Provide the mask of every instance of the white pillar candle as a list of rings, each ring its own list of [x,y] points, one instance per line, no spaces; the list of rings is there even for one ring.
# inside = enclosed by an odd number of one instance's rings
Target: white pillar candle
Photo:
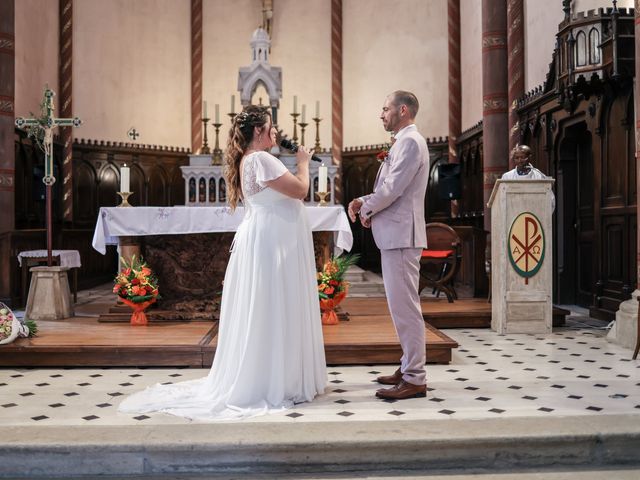
[[[319,118],[319,101],[316,101],[315,108],[315,117],[318,118]]]
[[[215,122],[216,124],[220,123],[219,110],[219,104],[215,104]]]
[[[235,113],[235,95],[231,95],[231,113]]]
[[[294,114],[297,113],[297,96],[294,96],[293,99],[293,112]]]
[[[121,174],[120,191],[123,192],[129,192],[130,184],[130,168],[126,166],[126,164],[125,163],[121,169]]]
[[[321,192],[327,192],[327,177],[328,171],[327,167],[322,164],[318,169],[318,191]]]
[[[203,101],[203,110],[202,112],[203,118],[207,118],[207,102],[205,101]]]
[[[304,104],[302,105],[301,116],[301,123],[305,123],[306,113],[306,105]]]

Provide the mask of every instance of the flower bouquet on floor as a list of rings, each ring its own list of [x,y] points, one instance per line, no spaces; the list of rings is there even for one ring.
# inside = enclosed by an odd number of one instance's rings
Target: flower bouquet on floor
[[[0,303],[0,345],[12,343],[17,337],[27,337],[34,336],[37,331],[37,326],[33,320],[22,321],[16,317],[8,306],[1,302]]]
[[[317,273],[318,292],[322,314],[322,324],[327,325],[338,324],[338,318],[335,309],[338,305],[346,296],[348,292],[349,283],[343,278],[349,266],[354,265],[359,258],[359,254],[348,254],[337,257],[332,257],[330,261],[326,262],[323,267],[322,271]]]
[[[121,257],[121,262],[124,267],[116,277],[113,292],[117,294],[123,302],[133,309],[131,320],[131,325],[148,325],[148,320],[144,310],[156,301],[159,296],[159,292],[157,279],[142,258],[137,259],[134,255],[129,264]]]

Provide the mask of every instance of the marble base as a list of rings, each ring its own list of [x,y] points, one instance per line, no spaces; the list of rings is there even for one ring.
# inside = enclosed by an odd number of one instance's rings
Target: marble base
[[[50,267],[44,266],[30,268],[32,274],[26,308],[25,318],[32,320],[57,320],[72,317],[74,313],[67,273],[69,267],[54,266]]]
[[[640,296],[640,290],[635,290],[632,294],[630,299],[621,303],[619,309],[616,313],[616,319],[614,324],[607,335],[608,342],[614,343],[626,348],[633,350],[636,346],[638,327],[638,296]]]

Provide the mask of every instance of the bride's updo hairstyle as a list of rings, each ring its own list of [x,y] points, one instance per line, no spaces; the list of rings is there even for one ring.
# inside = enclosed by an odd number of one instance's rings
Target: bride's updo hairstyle
[[[263,127],[268,123],[270,116],[268,108],[263,106],[249,105],[243,109],[243,111],[236,115],[229,133],[227,147],[225,153],[225,157],[224,174],[227,187],[227,193],[229,204],[234,211],[238,202],[242,197],[240,171],[240,164],[241,160],[254,137],[254,127]]]

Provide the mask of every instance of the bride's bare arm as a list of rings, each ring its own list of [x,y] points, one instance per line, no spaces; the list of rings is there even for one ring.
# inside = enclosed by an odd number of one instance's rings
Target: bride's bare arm
[[[267,186],[287,196],[298,199],[305,199],[309,190],[309,161],[313,152],[307,150],[304,146],[300,146],[297,153],[297,173],[294,175],[288,171],[277,179],[266,182]]]

